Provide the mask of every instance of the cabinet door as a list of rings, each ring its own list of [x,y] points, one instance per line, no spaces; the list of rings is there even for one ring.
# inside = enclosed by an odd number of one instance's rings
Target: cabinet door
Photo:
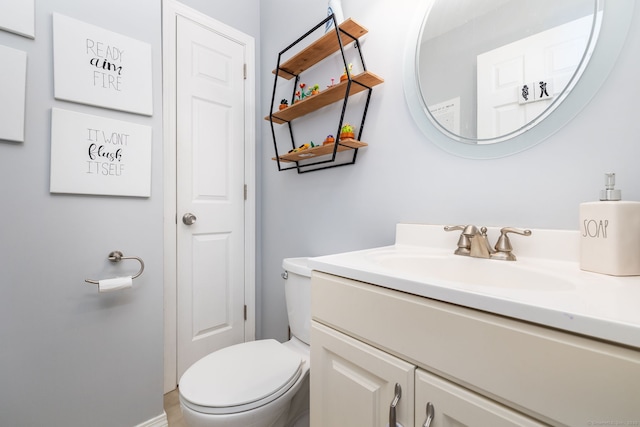
[[[406,427],[410,426],[414,418],[413,408],[414,402],[414,378],[415,366],[314,321],[312,325],[311,338],[311,427],[343,426],[354,427],[384,427],[388,424],[390,407],[395,395],[396,382],[401,386],[401,396],[396,408],[397,422]]]
[[[423,427],[427,418],[427,404],[431,403],[433,407],[433,418],[429,427],[458,427],[462,426],[475,427],[542,427],[546,425],[533,420],[504,406],[418,368],[416,372],[415,395],[415,427]]]

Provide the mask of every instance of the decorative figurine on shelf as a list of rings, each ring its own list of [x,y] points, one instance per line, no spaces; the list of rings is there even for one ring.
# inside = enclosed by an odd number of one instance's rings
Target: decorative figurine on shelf
[[[288,107],[288,103],[287,99],[284,99],[284,98],[280,101],[279,110],[282,110]]]
[[[342,82],[348,79],[352,72],[353,66],[353,65],[351,62],[348,66],[348,73],[346,67],[343,72],[343,73],[340,77],[340,82]]]
[[[306,92],[305,91],[306,84],[304,83],[300,83],[299,88],[300,86],[300,90],[296,91],[295,94],[297,98],[294,102],[301,101],[308,96],[308,93]]]
[[[333,78],[331,78],[331,85],[328,85],[327,88],[330,88],[334,86],[335,84],[335,79]]]
[[[334,136],[330,134],[329,136],[328,134],[322,145],[330,145],[334,143],[335,141],[335,140]]]
[[[319,85],[317,84],[313,85],[312,87],[307,90],[305,90],[306,86],[308,86],[304,83],[299,83],[300,90],[296,91],[295,94],[296,98],[293,103],[304,100],[307,97],[320,93]]]
[[[289,151],[288,153],[294,153],[306,150],[310,148],[313,148],[317,146],[315,145],[312,140],[310,143],[306,143],[300,146]]]
[[[342,126],[340,134],[340,139],[354,139],[355,137],[354,130],[353,126],[349,124],[346,124]]]

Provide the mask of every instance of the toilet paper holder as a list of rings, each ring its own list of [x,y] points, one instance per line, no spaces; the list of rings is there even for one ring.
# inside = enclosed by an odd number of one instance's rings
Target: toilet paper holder
[[[138,277],[143,273],[144,269],[144,264],[143,260],[139,257],[131,256],[124,256],[121,251],[113,251],[109,253],[108,258],[111,262],[118,262],[122,260],[133,259],[137,260],[140,264],[140,270],[136,274],[132,276],[132,279],[136,279]],[[99,280],[85,279],[85,282],[93,284],[99,284]]]

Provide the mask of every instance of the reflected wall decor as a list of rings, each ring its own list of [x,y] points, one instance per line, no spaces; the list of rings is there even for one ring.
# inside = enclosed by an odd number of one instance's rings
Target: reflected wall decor
[[[151,185],[151,148],[152,134],[149,126],[54,108],[52,112],[51,147],[51,169],[50,192],[55,193],[66,193],[149,197]]]
[[[24,125],[26,88],[26,78],[27,56],[26,52],[10,48],[0,45],[0,140],[24,142]]]
[[[35,38],[35,0],[0,0],[0,29],[15,33],[30,38]]]
[[[146,115],[152,115],[152,76],[151,45],[66,16],[53,13],[54,79],[54,97],[58,99]]]

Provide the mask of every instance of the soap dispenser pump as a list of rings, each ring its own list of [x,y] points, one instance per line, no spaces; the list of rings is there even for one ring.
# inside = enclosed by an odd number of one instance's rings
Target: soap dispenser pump
[[[600,201],[617,201],[621,200],[621,190],[615,188],[615,173],[605,173],[605,189],[600,191]]]
[[[600,191],[600,201],[583,203],[580,206],[580,268],[589,271],[617,276],[625,276],[640,275],[640,202],[630,201],[622,201],[621,191],[615,188],[615,173],[605,173],[605,188]]]

